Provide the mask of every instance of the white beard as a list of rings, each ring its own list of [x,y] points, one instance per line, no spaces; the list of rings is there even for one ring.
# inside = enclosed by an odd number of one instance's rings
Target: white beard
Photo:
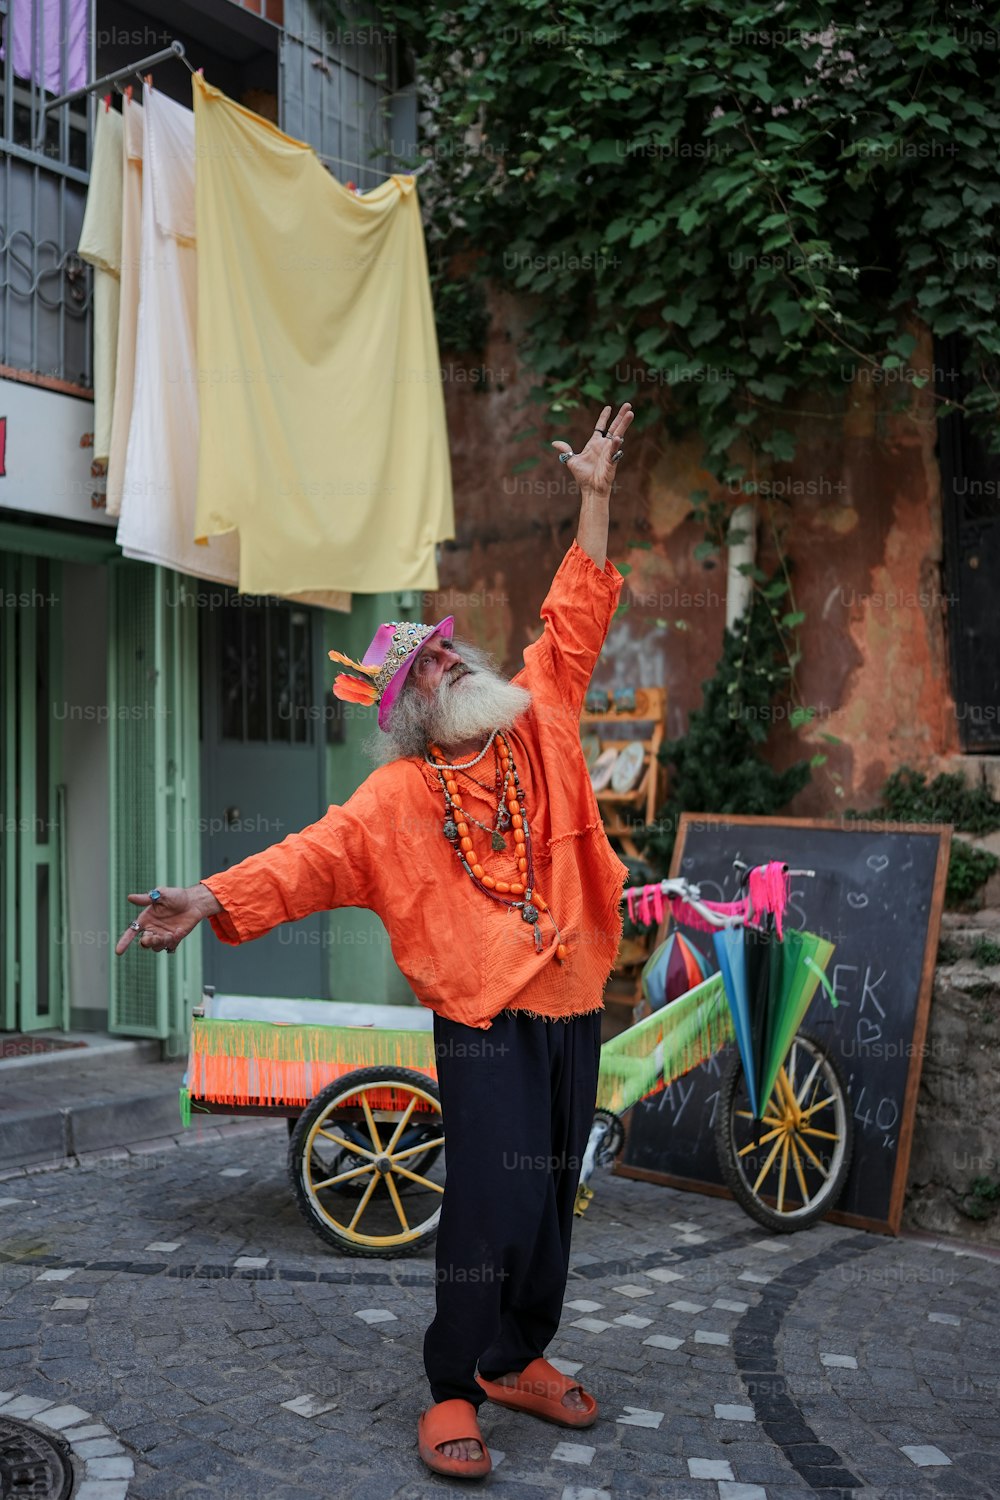
[[[486,653],[464,643],[456,648],[461,650],[463,662],[470,670],[460,680],[448,675],[443,679],[433,697],[427,698],[411,683],[407,683],[393,708],[387,731],[380,731],[366,742],[371,759],[380,765],[396,759],[423,755],[430,741],[445,745],[456,745],[468,740],[485,739],[494,729],[509,730],[531,704],[531,693],[526,689],[511,683],[491,667]]]
[[[531,702],[530,691],[513,684],[489,668],[473,669],[458,679],[444,678],[429,706],[426,724],[427,738],[443,745],[457,745],[469,740],[487,736],[494,729],[509,730],[517,718],[527,710]]]

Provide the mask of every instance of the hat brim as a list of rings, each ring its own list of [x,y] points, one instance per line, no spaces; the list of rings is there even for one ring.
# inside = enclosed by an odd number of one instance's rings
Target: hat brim
[[[387,731],[393,707],[406,682],[409,672],[420,653],[435,637],[443,635],[450,637],[454,630],[454,617],[443,618],[410,654],[393,675],[382,694],[378,710],[378,722],[380,730]]]

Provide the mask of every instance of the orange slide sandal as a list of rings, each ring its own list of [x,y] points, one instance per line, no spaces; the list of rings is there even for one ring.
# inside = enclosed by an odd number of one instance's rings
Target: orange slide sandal
[[[420,1416],[418,1424],[418,1445],[420,1458],[433,1471],[453,1478],[476,1479],[485,1477],[491,1470],[492,1462],[479,1428],[476,1410],[472,1403],[461,1399],[452,1399],[435,1404]],[[440,1450],[441,1445],[462,1441],[478,1441],[482,1450],[481,1458],[464,1460],[445,1456]]]
[[[513,1409],[523,1411],[560,1425],[577,1428],[589,1427],[596,1421],[598,1414],[597,1402],[581,1385],[560,1372],[544,1358],[538,1358],[530,1363],[519,1375],[516,1386],[506,1386],[477,1374],[477,1381],[492,1401]],[[586,1404],[586,1410],[576,1411],[563,1405],[563,1397],[572,1390],[578,1391]]]

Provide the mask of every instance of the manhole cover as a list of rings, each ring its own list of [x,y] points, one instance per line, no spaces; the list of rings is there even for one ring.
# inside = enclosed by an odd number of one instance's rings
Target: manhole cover
[[[51,1439],[27,1424],[16,1420],[0,1417],[0,1500],[66,1500],[74,1480],[68,1447],[55,1439]]]

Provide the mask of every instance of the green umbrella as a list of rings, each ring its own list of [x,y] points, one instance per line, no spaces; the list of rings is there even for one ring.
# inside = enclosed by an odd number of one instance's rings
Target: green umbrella
[[[764,1015],[761,1022],[762,1042],[761,1049],[760,1094],[761,1112],[765,1108],[796,1033],[800,1027],[818,986],[822,984],[834,1006],[837,1002],[824,972],[835,948],[832,943],[812,933],[787,930],[781,942],[773,941],[770,952],[770,963],[764,997]]]
[[[767,1063],[769,1056],[768,1035],[772,1025],[771,1014],[777,1003],[774,977],[777,971],[776,953],[780,945],[773,933],[749,925],[744,930],[745,969],[754,1078],[757,1084],[756,1107],[752,1109],[757,1118],[762,1117],[770,1091],[761,1089],[767,1070]]]

